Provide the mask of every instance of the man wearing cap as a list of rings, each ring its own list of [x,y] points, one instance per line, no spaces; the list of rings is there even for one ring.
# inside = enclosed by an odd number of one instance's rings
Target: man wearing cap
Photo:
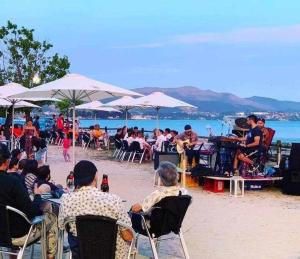
[[[17,178],[6,172],[9,164],[10,153],[6,145],[0,143],[0,202],[1,206],[10,206],[19,210],[26,214],[26,215],[30,220],[37,216],[42,215],[43,211],[40,209],[43,205],[39,191],[36,185],[34,188],[34,199],[32,202],[27,191],[27,190],[22,182]],[[12,238],[13,245],[18,246],[23,246],[27,238],[27,234],[29,230],[30,226],[24,219],[14,214],[9,214],[10,233]],[[57,225],[57,219],[55,215],[49,212],[44,213],[45,219],[47,235],[48,249],[48,258],[54,258],[56,253],[57,239],[57,234],[58,230]],[[37,240],[41,237],[41,232],[42,226],[40,224],[35,226],[28,239],[29,243],[35,242]]]
[[[199,150],[196,150],[196,146],[198,143],[198,135],[192,129],[191,125],[185,125],[183,133],[177,136],[176,135],[176,140],[179,140],[183,142],[186,142],[186,150],[185,150],[188,162],[188,168],[189,170],[192,166],[193,160],[195,157],[195,160],[196,166],[199,162],[200,157]]]
[[[64,194],[61,199],[61,205],[58,220],[59,228],[64,229],[64,220],[68,217],[74,217],[84,215],[96,215],[109,217],[120,221],[131,226],[130,219],[123,206],[121,198],[115,195],[100,191],[97,187],[98,177],[96,166],[91,162],[86,160],[82,160],[75,165],[74,170],[74,174],[75,192],[68,194]],[[122,229],[118,232],[115,259],[122,259],[127,257],[129,246],[126,242],[131,240],[132,236],[128,229]],[[72,251],[72,258],[79,258],[79,250],[77,238],[76,224],[70,224],[70,231],[68,237],[69,244]]]

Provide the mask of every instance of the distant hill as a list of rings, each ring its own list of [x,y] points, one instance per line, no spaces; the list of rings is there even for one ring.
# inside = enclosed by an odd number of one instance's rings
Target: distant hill
[[[182,100],[198,107],[199,111],[210,112],[222,112],[226,113],[233,112],[238,112],[245,111],[243,112],[260,111],[273,111],[277,110],[276,105],[276,102],[274,106],[272,102],[260,102],[250,98],[241,98],[235,95],[228,93],[219,93],[209,90],[203,90],[196,87],[188,86],[183,86],[185,87],[171,88],[148,87],[142,88],[137,88],[133,90],[142,94],[146,95],[156,91],[159,91],[164,93],[175,98]],[[298,103],[299,107],[300,112],[300,103]]]
[[[291,112],[300,111],[300,102],[288,101],[282,101],[270,98],[265,97],[253,96],[254,97],[246,98],[258,104],[264,104],[268,106],[273,108],[273,110],[278,111],[287,112]]]

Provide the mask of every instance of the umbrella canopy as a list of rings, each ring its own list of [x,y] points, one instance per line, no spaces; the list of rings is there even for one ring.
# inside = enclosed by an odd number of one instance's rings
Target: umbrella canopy
[[[33,88],[26,92],[19,94],[13,96],[16,97],[24,98],[29,97],[46,97],[62,99],[66,99],[72,102],[73,110],[73,125],[75,125],[75,105],[76,101],[81,101],[88,102],[107,98],[116,96],[115,97],[127,95],[132,96],[141,96],[141,95],[132,91],[126,90],[116,86],[109,84],[97,81],[81,75],[77,74],[68,74],[63,77],[59,79],[53,81]],[[75,165],[75,132],[73,129],[73,162]]]
[[[14,105],[16,109],[17,108],[22,108],[26,107],[35,108],[41,108],[41,107],[25,101],[21,101],[19,102],[18,102]],[[5,99],[1,98],[0,99],[0,107],[4,107],[7,108],[11,106],[12,104],[11,102]]]
[[[13,95],[16,97],[20,97],[24,99],[28,97],[46,97],[62,99],[67,99],[73,101],[82,100],[80,101],[89,102],[95,100],[106,99],[106,98],[122,96],[126,95],[133,96],[143,96],[139,94],[132,91],[128,90],[109,84],[94,80],[84,76],[77,74],[68,74],[61,78],[45,84],[32,88],[27,92],[20,94]]]
[[[177,99],[169,96],[161,92],[154,92],[150,94],[146,96],[145,96],[135,99],[135,104],[140,106],[147,107],[159,108],[163,107],[174,108],[197,108],[197,107]]]
[[[157,115],[157,126],[159,126],[158,120],[159,118],[159,110],[164,107],[169,108],[197,108],[197,107],[177,99],[169,96],[161,92],[154,92],[150,94],[146,96],[145,96],[135,99],[135,104],[139,106],[147,108],[151,107],[156,109]]]
[[[99,111],[116,112],[120,112],[120,111],[111,107],[109,107],[103,106],[103,103],[99,101],[93,101],[91,102],[79,105],[76,106],[75,109],[80,110],[94,110]]]
[[[9,83],[0,87],[0,98],[16,99],[14,98],[9,98],[9,96],[16,94],[22,93],[29,90],[25,87],[17,83]]]
[[[13,144],[14,124],[14,108],[17,107],[23,107],[40,108],[40,107],[23,101],[23,100],[40,101],[48,100],[51,101],[58,101],[58,99],[41,97],[40,98],[36,98],[31,96],[30,95],[25,98],[22,98],[12,97],[12,95],[20,94],[29,91],[29,89],[17,83],[12,82],[2,86],[0,86],[0,98],[2,98],[10,103],[9,107],[10,106],[12,105],[12,122],[11,143],[11,148],[13,148]],[[21,104],[22,105],[17,105],[17,104]]]
[[[130,96],[124,96],[118,99],[105,104],[103,105],[107,106],[114,107],[124,110],[126,113],[126,123],[127,125],[128,114],[128,110],[138,107],[140,106],[136,104],[136,99]]]

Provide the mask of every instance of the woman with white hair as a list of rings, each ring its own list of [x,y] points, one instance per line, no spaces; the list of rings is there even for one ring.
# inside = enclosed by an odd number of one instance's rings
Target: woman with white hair
[[[187,194],[186,189],[182,188],[178,185],[178,176],[177,167],[173,163],[169,162],[161,162],[159,167],[157,171],[159,176],[161,180],[161,184],[160,188],[156,190],[146,197],[141,204],[137,203],[132,206],[131,211],[135,213],[142,212],[146,213],[150,211],[152,207],[165,197],[173,196],[177,196],[181,193],[183,195]]]

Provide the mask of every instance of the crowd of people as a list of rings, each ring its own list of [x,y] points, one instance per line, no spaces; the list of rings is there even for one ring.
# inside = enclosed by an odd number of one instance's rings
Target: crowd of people
[[[58,238],[58,229],[64,229],[64,221],[69,217],[75,217],[81,215],[97,215],[104,216],[119,220],[138,231],[140,227],[131,217],[132,213],[147,212],[157,203],[165,197],[176,196],[181,193],[185,194],[186,190],[179,187],[177,180],[178,178],[177,168],[174,164],[167,162],[162,162],[158,170],[158,173],[161,179],[161,188],[148,195],[141,203],[132,205],[130,212],[126,212],[120,197],[111,193],[103,192],[98,188],[99,184],[99,175],[98,170],[92,161],[83,160],[77,163],[74,168],[74,178],[75,190],[71,191],[61,186],[51,182],[51,171],[49,166],[45,165],[39,166],[37,161],[33,159],[22,159],[20,150],[14,150],[10,153],[7,146],[0,143],[0,206],[11,206],[25,213],[29,219],[33,219],[35,216],[44,215],[45,217],[47,236],[47,251],[49,259],[54,258],[56,253]],[[9,221],[11,233],[12,241],[14,245],[22,246],[26,239],[30,226],[26,221],[14,215],[10,215]],[[120,259],[126,258],[129,247],[128,241],[131,241],[133,237],[129,229],[120,228],[117,236],[116,253],[115,258]],[[79,258],[79,251],[76,228],[73,222],[70,227],[68,234],[68,240],[72,253],[73,258]],[[42,199],[41,195],[53,192],[58,192],[58,197],[62,196],[58,214],[49,201]],[[29,238],[30,243],[40,238],[42,229],[41,225],[37,225]]]

